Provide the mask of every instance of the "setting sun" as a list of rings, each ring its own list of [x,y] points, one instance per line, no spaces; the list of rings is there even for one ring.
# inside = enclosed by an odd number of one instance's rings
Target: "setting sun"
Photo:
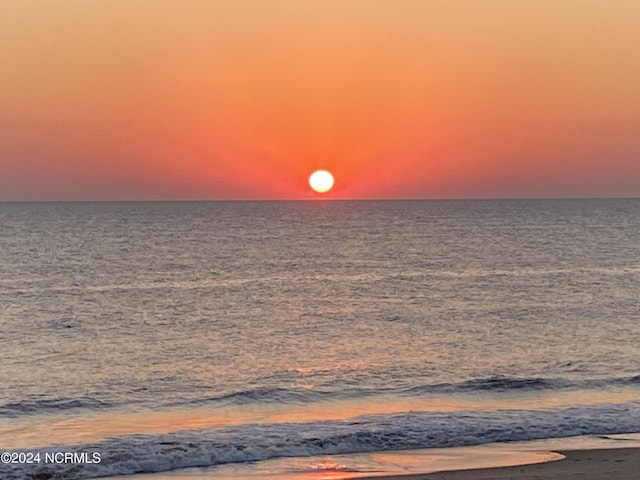
[[[318,170],[311,174],[309,178],[309,184],[312,189],[318,193],[325,193],[331,190],[334,184],[334,179],[333,175],[329,172],[325,170]]]

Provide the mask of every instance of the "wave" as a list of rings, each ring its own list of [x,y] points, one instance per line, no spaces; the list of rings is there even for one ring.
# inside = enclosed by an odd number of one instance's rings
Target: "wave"
[[[458,393],[463,394],[473,392],[519,392],[547,390],[598,389],[616,386],[632,386],[640,384],[640,376],[572,380],[560,378],[524,377],[524,378],[497,376],[467,380],[454,383],[433,383],[409,387],[391,388],[364,388],[360,387],[340,388],[335,386],[328,388],[304,389],[273,387],[259,387],[190,401],[189,405],[227,403],[236,404],[269,403],[296,404],[313,402],[328,399],[334,400],[339,399],[360,398],[379,394],[409,396],[418,396],[441,393],[452,394]]]
[[[500,410],[489,413],[473,411],[457,412],[411,412],[360,416],[347,421],[324,421],[301,423],[256,424],[214,429],[188,430],[162,435],[134,435],[106,440],[100,443],[70,446],[58,445],[41,451],[43,457],[47,452],[56,451],[83,453],[90,459],[96,452],[100,454],[100,463],[18,465],[8,464],[2,478],[9,480],[23,480],[37,478],[64,478],[68,480],[81,480],[105,476],[160,472],[192,467],[209,467],[222,464],[260,461],[274,458],[373,452],[378,451],[466,446],[494,442],[522,441],[583,435],[604,435],[640,432],[640,401],[623,404],[612,404],[587,407],[574,407],[557,410]]]
[[[640,374],[635,376],[569,380],[565,378],[524,377],[524,378],[497,376],[467,380],[454,383],[433,383],[408,387],[386,388],[341,387],[337,386],[310,389],[261,386],[233,392],[193,399],[183,399],[163,402],[157,406],[164,407],[232,405],[269,404],[300,405],[326,400],[343,400],[355,398],[364,398],[382,394],[389,395],[416,397],[438,394],[459,394],[463,395],[476,392],[497,393],[541,391],[605,389],[611,387],[632,387],[640,385]],[[11,416],[18,416],[57,413],[77,409],[101,410],[121,406],[122,402],[110,402],[91,397],[67,398],[31,398],[16,402],[0,404],[0,415]]]
[[[640,375],[635,375],[637,376],[630,377],[626,379],[623,379],[624,383],[627,384],[640,384]]]
[[[418,386],[407,389],[403,393],[417,395],[438,392],[448,393],[477,391],[516,392],[521,391],[598,389],[616,386],[630,386],[640,383],[640,375],[628,377],[615,377],[592,379],[577,379],[555,378],[529,377],[519,378],[515,377],[495,376],[468,380],[456,383],[444,383]]]
[[[526,378],[516,378],[495,376],[487,378],[475,379],[452,385],[453,389],[462,390],[533,390],[557,388],[566,388],[570,386],[570,382],[563,380],[539,378],[540,377]]]
[[[68,398],[35,398],[31,397],[18,402],[11,402],[0,405],[0,415],[13,416],[18,416],[28,414],[52,413],[76,409],[103,409],[111,407],[112,404],[90,397]]]
[[[239,391],[211,397],[192,400],[187,403],[190,405],[196,405],[216,403],[224,403],[240,405],[256,403],[281,403],[285,404],[296,403],[304,403],[321,400],[326,397],[331,396],[332,392],[306,389],[292,389],[276,387],[256,387],[256,388]],[[185,405],[181,402],[173,405]]]

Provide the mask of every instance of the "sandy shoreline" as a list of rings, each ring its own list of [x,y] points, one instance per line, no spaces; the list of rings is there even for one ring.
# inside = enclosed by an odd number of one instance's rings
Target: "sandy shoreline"
[[[565,458],[555,461],[519,466],[440,472],[425,474],[417,474],[379,477],[367,477],[367,480],[506,480],[510,479],[527,480],[568,480],[572,479],[589,480],[640,480],[640,448],[617,448],[609,449],[560,451]]]

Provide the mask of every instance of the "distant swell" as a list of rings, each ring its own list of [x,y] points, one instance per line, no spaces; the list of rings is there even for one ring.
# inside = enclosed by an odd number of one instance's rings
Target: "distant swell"
[[[472,391],[506,391],[511,390],[518,391],[527,390],[558,389],[575,387],[579,385],[563,379],[527,378],[522,378],[500,377],[494,377],[475,379],[457,383],[446,383],[434,385],[425,385],[412,388],[408,392],[417,394],[421,393],[440,392],[452,393],[457,391],[462,393]]]
[[[403,392],[409,394],[425,394],[437,392],[453,393],[458,392],[462,393],[476,391],[524,391],[541,390],[594,389],[605,388],[609,386],[630,386],[640,383],[640,375],[631,377],[618,377],[598,379],[587,379],[573,380],[558,378],[544,378],[540,377],[522,378],[503,377],[499,376],[469,380],[457,383],[446,383],[413,387]]]
[[[168,404],[167,406],[188,405],[226,404],[241,405],[261,403],[263,404],[274,403],[290,404],[299,403],[306,403],[320,400],[326,397],[330,397],[333,393],[326,391],[321,391],[304,389],[291,389],[275,387],[257,387],[257,388],[228,393],[217,396],[208,397]]]
[[[258,403],[269,403],[298,404],[319,401],[326,399],[345,399],[357,397],[361,398],[382,393],[389,395],[417,396],[441,393],[458,393],[462,394],[474,392],[521,392],[530,391],[574,389],[594,389],[605,388],[609,386],[632,386],[640,383],[640,376],[597,379],[570,380],[565,379],[533,377],[531,378],[493,377],[474,379],[456,383],[448,383],[428,384],[405,388],[380,390],[376,389],[354,388],[311,389],[294,389],[274,387],[259,387],[191,401],[188,405],[201,404],[233,404],[240,405]]]
[[[30,398],[19,402],[9,403],[0,406],[0,415],[15,416],[29,414],[52,413],[74,409],[103,409],[111,406],[110,404],[93,398],[84,397],[80,398]]]
[[[627,379],[626,380],[624,383],[629,384],[640,384],[640,375],[636,375],[638,376],[634,376]]]
[[[461,390],[532,390],[552,388],[561,388],[569,386],[568,382],[560,380],[552,380],[540,378],[514,378],[492,377],[490,378],[466,381],[455,386]]]
[[[467,394],[475,392],[505,392],[550,391],[576,389],[601,389],[611,387],[631,387],[640,385],[640,375],[626,377],[572,380],[559,378],[544,378],[540,377],[518,378],[497,376],[484,378],[472,379],[456,383],[437,383],[420,385],[406,388],[386,389],[360,388],[356,387],[344,388],[337,386],[329,388],[303,389],[264,386],[195,399],[161,403],[165,407],[218,405],[283,404],[287,405],[311,403],[326,400],[337,400],[353,398],[363,398],[380,394],[404,396],[423,396],[431,394]],[[35,398],[31,397],[19,402],[13,402],[0,405],[0,415],[15,416],[47,414],[78,409],[103,410],[115,405],[92,397],[68,398]]]
[[[215,400],[222,401],[231,401],[237,404],[241,404],[259,402],[287,403],[296,402],[302,402],[318,400],[325,395],[321,392],[310,390],[288,389],[282,388],[258,387],[258,388],[236,392],[215,398]]]
[[[105,476],[160,472],[192,467],[208,467],[222,464],[250,462],[282,457],[292,457],[474,445],[495,442],[506,442],[585,435],[606,435],[620,433],[640,432],[640,401],[631,403],[567,408],[559,410],[500,410],[489,413],[473,411],[455,412],[414,412],[360,416],[347,421],[321,421],[302,423],[252,424],[225,428],[181,431],[163,435],[134,435],[111,439],[95,444],[51,447],[52,451],[100,452],[102,462],[93,464],[29,465],[4,465],[3,480],[24,480],[38,478],[56,478],[70,480],[79,480]]]

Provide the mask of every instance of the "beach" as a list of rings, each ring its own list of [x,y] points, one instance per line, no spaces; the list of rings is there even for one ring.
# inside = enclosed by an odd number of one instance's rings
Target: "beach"
[[[425,474],[379,477],[367,477],[378,480],[507,480],[513,479],[526,480],[568,480],[572,479],[589,480],[604,480],[608,479],[623,480],[640,480],[640,448],[621,448],[619,449],[581,450],[560,452],[565,458],[555,461],[520,466],[440,472]]]

